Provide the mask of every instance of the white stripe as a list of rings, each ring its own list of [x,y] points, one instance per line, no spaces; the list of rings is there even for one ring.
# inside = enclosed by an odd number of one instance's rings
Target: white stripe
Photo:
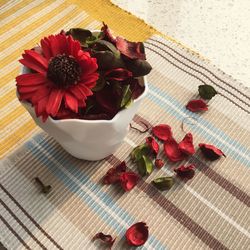
[[[16,5],[22,1],[16,0],[11,0],[9,1],[0,8],[0,14],[4,13],[5,12]]]
[[[92,22],[85,27],[84,28],[86,29],[93,30],[97,28],[101,23],[102,22],[94,21]]]
[[[51,11],[52,11],[64,2],[63,0],[57,0],[50,5],[45,8],[44,8],[39,12],[31,16],[18,24],[19,25],[14,26],[6,32],[1,35],[0,36],[0,43],[2,43],[7,40],[7,39],[13,35],[18,33],[19,32],[23,29],[27,27],[27,25],[34,23],[38,19],[49,13]]]
[[[183,187],[207,206],[211,208],[214,211],[220,216],[233,226],[242,233],[248,237],[250,237],[250,234],[246,229],[242,227],[237,223],[225,214],[219,209],[216,207],[210,202],[199,194],[189,186],[187,184],[183,184],[182,182],[177,181],[178,183],[178,185],[180,185]],[[137,146],[134,142],[127,138],[126,137],[124,141],[127,142],[130,146],[135,147]],[[167,170],[165,172],[170,175],[173,173]]]
[[[70,5],[70,6],[66,8],[58,14],[46,22],[44,23],[39,27],[37,27],[28,34],[21,38],[18,42],[14,43],[7,48],[1,52],[0,56],[0,60],[4,59],[6,57],[11,54],[16,50],[21,47],[48,28],[49,27],[50,27],[59,20],[74,10],[77,7],[74,5]],[[2,71],[0,74],[2,75],[3,73]]]
[[[1,98],[7,93],[11,91],[15,88],[15,84],[16,84],[14,80],[11,80],[11,81],[7,83],[7,84],[0,88],[0,98]]]
[[[182,115],[185,115],[185,113],[177,108],[177,107],[170,102],[165,99],[159,95],[159,94],[152,90],[149,90],[149,91],[152,95],[156,97],[160,100],[165,103],[169,106],[171,106],[174,110]],[[218,140],[222,143],[233,149],[235,152],[247,159],[250,159],[249,155],[248,155],[245,153],[244,153],[236,147],[233,145],[231,145],[221,137],[217,137]],[[208,129],[201,124],[200,123],[196,123],[196,126],[198,126],[204,130],[208,134],[213,137],[216,135],[209,129]]]
[[[37,6],[43,2],[45,1],[43,0],[37,0],[33,1],[29,4],[22,8],[16,11],[16,12],[2,20],[1,19],[0,26],[0,27],[4,26],[4,25],[13,20],[19,16],[20,16],[34,7]]]

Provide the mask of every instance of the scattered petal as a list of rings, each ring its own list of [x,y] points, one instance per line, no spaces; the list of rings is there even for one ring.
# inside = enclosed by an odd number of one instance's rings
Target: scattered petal
[[[195,153],[195,149],[193,143],[193,137],[191,133],[187,133],[183,139],[179,144],[179,149],[184,153],[188,155],[193,155]]]
[[[153,180],[152,183],[156,188],[163,191],[166,190],[170,189],[174,184],[174,178],[170,176],[166,177],[160,177]]]
[[[141,145],[140,145],[134,148],[131,153],[130,156],[132,161],[135,162],[139,161],[142,157],[144,155],[148,155],[150,153],[150,149],[146,143]]]
[[[108,245],[109,245],[110,248],[110,250],[113,245],[116,239],[117,238],[112,239],[114,238],[110,235],[107,235],[101,232],[98,233],[93,237],[93,241],[96,241],[94,240],[99,239],[104,243]]]
[[[186,108],[192,112],[208,111],[206,110],[208,110],[208,106],[205,101],[201,99],[196,99],[198,100],[193,100],[189,101],[187,105],[186,104]]]
[[[129,245],[136,246],[140,246],[144,244],[147,241],[149,234],[148,230],[148,226],[143,222],[138,222],[130,227],[126,232],[126,239]]]
[[[106,184],[112,184],[120,181],[119,177],[121,173],[125,172],[127,167],[125,161],[122,162],[118,165],[109,169],[105,175],[103,179],[103,183]]]
[[[116,39],[112,34],[108,26],[103,22],[103,28],[102,26],[101,30],[103,33],[104,37],[103,39],[108,41],[114,44],[116,43]]]
[[[150,175],[152,173],[154,164],[153,163],[151,159],[147,156],[146,155],[142,155],[142,156],[139,161],[137,161],[138,170],[141,176]]]
[[[174,170],[179,177],[185,179],[192,179],[194,177],[195,173],[195,165],[191,164],[192,165],[185,166],[183,165],[175,169]]]
[[[200,143],[199,146],[199,147],[201,150],[201,151],[206,158],[212,161],[216,160],[222,156],[226,157],[225,156],[225,155],[221,150],[214,146],[209,144]]]
[[[183,154],[181,150],[180,151],[179,146],[175,139],[171,138],[164,142],[164,150],[165,154],[170,161],[175,162],[183,160],[185,158],[185,154]]]
[[[164,165],[165,164],[163,160],[161,159],[157,159],[156,158],[155,163],[156,168],[161,169]]]
[[[172,138],[172,134],[171,127],[168,125],[164,124],[160,124],[158,125],[153,127],[152,130],[153,135],[159,139],[163,141],[165,141],[171,138]]]
[[[122,172],[119,177],[120,184],[122,188],[126,191],[128,191],[132,190],[137,183],[139,179],[139,177],[136,173],[132,172]]]
[[[156,157],[159,151],[159,145],[154,138],[150,136],[151,137],[147,137],[146,139],[146,143],[150,149],[153,155]]]

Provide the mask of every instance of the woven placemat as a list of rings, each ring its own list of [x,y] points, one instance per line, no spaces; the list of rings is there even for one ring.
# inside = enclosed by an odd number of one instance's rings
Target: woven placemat
[[[249,249],[250,241],[250,196],[250,177],[249,173],[250,161],[250,101],[250,91],[188,49],[173,41],[156,33],[156,31],[129,14],[121,11],[107,1],[61,1],[47,1],[43,0],[25,1],[4,1],[0,9],[0,50],[1,80],[0,99],[0,127],[1,131],[0,150],[2,158],[0,168],[1,196],[1,242],[8,249],[101,249],[99,243],[90,241],[99,230],[117,237],[113,249],[128,249],[124,236],[126,229],[135,222],[145,221],[149,227],[150,237],[142,249]],[[36,127],[15,97],[15,77],[19,70],[18,58],[24,49],[32,47],[42,36],[72,27],[100,28],[101,22],[96,20],[104,20],[115,32],[134,40],[146,40],[145,44],[148,61],[153,65],[153,70],[148,77],[149,94],[132,122],[140,126],[140,120],[152,124],[166,123],[172,126],[176,140],[182,139],[184,135],[180,125],[184,122],[184,130],[193,133],[195,146],[200,142],[212,143],[224,151],[227,157],[211,163],[205,160],[198,152],[188,160],[197,166],[196,176],[188,182],[178,181],[170,191],[158,192],[150,183],[153,178],[173,173],[172,169],[178,165],[168,163],[163,169],[153,172],[148,178],[144,178],[131,192],[125,193],[116,186],[103,186],[100,180],[109,168],[125,160],[131,170],[136,171],[136,166],[130,161],[128,156],[133,147],[143,142],[147,134],[141,134],[131,129],[122,146],[110,158],[97,162],[89,162],[76,159],[63,150],[53,139]],[[209,110],[203,114],[194,114],[185,109],[186,102],[197,95],[197,86],[203,83],[211,84],[220,93],[209,102]],[[45,182],[52,185],[52,191],[47,195],[42,194],[34,181],[37,175]]]

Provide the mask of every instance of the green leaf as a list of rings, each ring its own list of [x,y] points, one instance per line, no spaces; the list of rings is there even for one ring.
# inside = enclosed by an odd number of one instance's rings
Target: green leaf
[[[214,97],[217,93],[215,89],[210,85],[200,85],[198,88],[199,94],[201,97],[202,98],[208,100],[212,99],[212,97]]]
[[[88,37],[86,41],[87,46],[88,45],[91,45],[95,43],[100,40],[102,36],[102,32],[97,32],[99,33],[92,33],[92,36]]]
[[[147,156],[146,155],[142,155],[141,159],[137,162],[138,168],[138,170],[141,176],[143,176],[148,175],[152,173],[154,164],[153,163],[151,159]]]
[[[74,39],[79,41],[83,47],[86,43],[86,40],[90,37],[92,36],[92,32],[88,30],[79,28],[73,28],[66,32],[66,35],[71,35]]]
[[[143,155],[145,155],[149,154],[150,150],[147,144],[143,144],[141,145],[140,145],[134,148],[130,154],[131,160],[135,162],[140,160],[141,159]]]
[[[102,77],[100,73],[99,78],[96,83],[96,85],[93,89],[92,87],[92,91],[95,91],[96,92],[101,90],[105,87],[106,83],[106,82],[103,76]]]
[[[100,51],[104,51],[108,50],[112,52],[116,58],[120,58],[120,53],[118,49],[117,51],[117,48],[111,43],[107,41],[103,40],[98,40],[100,41],[97,41],[94,45],[93,49],[96,50]]]
[[[144,76],[145,75],[149,74],[152,69],[151,65],[145,60],[137,59],[135,60],[127,60],[125,61],[126,67],[128,70],[132,72],[134,77]]]
[[[154,180],[152,182],[155,187],[160,190],[167,190],[171,188],[174,184],[174,178],[170,176],[171,177],[161,177],[157,178]]]
[[[129,103],[130,104],[131,103],[132,93],[130,89],[130,85],[125,85],[124,87],[123,85],[122,96],[120,107],[127,107]]]

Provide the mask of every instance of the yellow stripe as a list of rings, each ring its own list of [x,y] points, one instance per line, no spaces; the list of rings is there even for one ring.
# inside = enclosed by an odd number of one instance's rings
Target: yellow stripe
[[[23,1],[18,1],[20,2],[9,9],[5,12],[1,14],[0,15],[0,20],[1,20],[13,14],[18,10],[21,8],[22,8],[26,5],[32,2],[32,0],[27,0]]]
[[[51,26],[50,26],[45,30],[36,36],[31,40],[23,45],[19,48],[14,51],[13,52],[12,54],[6,57],[2,60],[0,62],[1,67],[4,67],[10,63],[14,61],[17,61],[18,57],[20,57],[21,53],[26,49],[28,49],[34,47],[35,44],[39,42],[41,38],[48,35],[60,30],[60,26],[61,28],[64,22],[65,23],[69,21],[72,17],[69,15],[67,15],[62,18],[61,18],[57,21]],[[59,10],[59,13],[66,7],[62,6],[60,7],[62,8],[56,9],[47,16],[48,20],[52,17],[56,15]],[[39,29],[40,28],[35,25],[37,24],[33,24],[32,29],[38,28]],[[41,22],[44,22],[44,20],[41,20]]]
[[[26,13],[22,15],[18,18],[5,25],[2,29],[1,27],[0,35],[4,35],[4,33],[8,33],[8,30],[12,29],[14,27],[22,22],[24,22],[29,18],[32,16],[38,15],[40,14],[38,13],[51,4],[49,1],[45,1]],[[10,43],[8,42],[13,41],[19,41],[15,39],[17,38],[15,37],[22,37],[29,33],[31,31],[30,27],[31,27],[35,24],[37,27],[39,24],[39,22],[42,23],[41,20],[43,19],[48,20],[46,17],[49,15],[50,11],[53,11],[53,9],[50,9],[48,13],[44,15],[37,20],[32,20],[32,22],[27,22],[25,28],[21,30],[17,31],[16,31],[15,35],[12,36],[8,38],[5,42],[1,42],[0,45],[1,49],[0,51],[4,50],[5,48],[9,46]],[[64,8],[66,5],[66,3],[64,3]],[[60,11],[62,9],[61,7]]]
[[[1,142],[0,151],[0,158],[2,158],[9,150],[11,148],[16,145],[20,140],[24,141],[29,133],[36,127],[35,122],[34,124],[33,120],[29,120],[29,121],[19,128],[13,133],[6,138],[2,144]]]
[[[16,94],[14,93],[16,93],[16,89],[13,89],[6,94],[0,99],[0,109],[1,109],[10,102],[14,99],[16,98]]]

